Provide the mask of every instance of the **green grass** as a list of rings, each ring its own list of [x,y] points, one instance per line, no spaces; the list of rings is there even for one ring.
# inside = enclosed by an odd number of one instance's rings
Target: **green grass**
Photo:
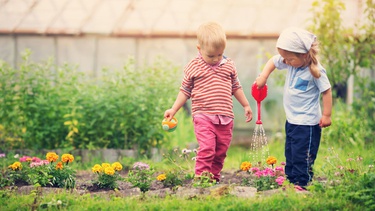
[[[188,199],[180,198],[173,195],[162,199],[149,196],[119,197],[114,193],[107,198],[90,194],[78,195],[67,192],[37,195],[36,191],[28,195],[19,195],[14,191],[0,190],[0,210],[31,210],[36,207],[36,210],[237,210],[335,210],[375,210],[375,189],[373,185],[375,181],[374,169],[369,169],[369,165],[374,165],[373,153],[375,148],[370,145],[365,148],[355,147],[350,145],[342,146],[329,144],[323,139],[314,168],[316,177],[322,177],[328,179],[326,184],[314,183],[308,195],[296,193],[288,189],[282,193],[266,197],[260,196],[253,198],[237,198],[231,195],[217,196],[200,196]],[[240,163],[250,158],[250,147],[231,146],[224,166],[224,171],[239,170]],[[188,167],[187,161],[182,160],[173,165],[165,159],[159,162],[144,159],[140,161],[149,163],[158,171],[178,168],[177,164],[193,170],[193,166]],[[269,141],[269,154],[277,158],[279,163],[284,160],[284,141]],[[348,173],[342,178],[337,178],[335,174],[339,165],[345,166],[346,169],[356,169],[355,174]],[[9,165],[8,160],[2,158],[1,162],[3,171]],[[332,185],[327,184],[341,179],[343,183]],[[83,165],[88,169],[96,163]],[[135,160],[123,160],[128,163]],[[78,167],[80,163],[73,164]]]
[[[276,194],[268,197],[246,198],[239,198],[231,196],[214,197],[210,196],[206,197],[199,197],[191,199],[184,199],[171,196],[162,199],[145,196],[146,197],[129,197],[123,198],[112,196],[108,199],[101,197],[87,194],[80,196],[68,193],[52,194],[38,196],[34,193],[27,195],[17,195],[2,191],[0,193],[0,208],[3,210],[29,210],[33,205],[40,210],[134,210],[205,210],[209,211],[224,210],[231,210],[235,211],[242,210],[367,210],[363,207],[352,203],[352,202],[333,197],[327,198],[327,195],[318,193],[308,195],[296,193],[292,191],[286,191],[281,194]]]

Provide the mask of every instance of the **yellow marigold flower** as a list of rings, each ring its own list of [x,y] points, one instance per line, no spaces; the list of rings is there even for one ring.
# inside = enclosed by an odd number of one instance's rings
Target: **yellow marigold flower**
[[[11,168],[13,170],[21,170],[22,168],[22,164],[21,163],[17,161],[18,162],[15,162],[11,165],[8,167]]]
[[[121,163],[117,162],[115,162],[112,164],[112,168],[116,171],[118,171],[122,170],[123,166],[122,167]]]
[[[70,163],[74,161],[74,156],[70,154],[63,154],[61,158],[61,161],[65,163]]]
[[[94,165],[94,167],[92,169],[92,170],[94,173],[98,173],[102,172],[102,166],[98,164]]]
[[[58,160],[59,156],[54,152],[48,152],[46,156],[46,159],[50,162],[54,162]]]
[[[275,157],[271,156],[269,156],[266,161],[266,162],[268,165],[272,165],[276,164],[277,160]]]
[[[243,161],[240,167],[242,171],[248,171],[252,166],[253,165],[249,162],[248,161],[244,161],[244,163]]]
[[[111,166],[109,163],[102,163],[102,168],[104,169]]]
[[[166,174],[161,174],[157,176],[157,180],[160,181],[164,181],[166,178]]]
[[[58,170],[62,170],[63,168],[63,163],[61,162],[59,162],[57,163],[55,168]]]
[[[104,170],[104,173],[108,175],[112,175],[116,172],[115,171],[110,165],[108,168],[107,166]]]

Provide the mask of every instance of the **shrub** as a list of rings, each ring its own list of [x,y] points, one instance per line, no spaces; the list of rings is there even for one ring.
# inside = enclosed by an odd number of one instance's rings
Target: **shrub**
[[[151,147],[161,147],[167,137],[167,133],[161,129],[160,125],[164,112],[172,103],[178,91],[177,69],[168,62],[160,59],[150,66],[136,67],[135,62],[129,58],[122,71],[110,71],[104,68],[99,74],[101,78],[91,78],[83,73],[68,65],[58,67],[54,66],[52,60],[40,63],[30,62],[29,57],[31,53],[27,51],[23,56],[23,61],[18,69],[14,69],[0,60],[0,121],[1,145],[1,149],[49,149],[64,148],[87,149],[109,148],[126,149],[137,149],[139,153],[149,156]]]

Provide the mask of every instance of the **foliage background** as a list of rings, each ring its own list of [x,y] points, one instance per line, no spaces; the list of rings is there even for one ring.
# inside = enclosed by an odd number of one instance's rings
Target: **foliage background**
[[[141,154],[149,156],[151,147],[186,147],[195,140],[190,117],[184,111],[178,112],[179,126],[175,132],[169,133],[162,130],[160,125],[165,109],[171,106],[177,94],[181,75],[180,69],[161,57],[151,65],[137,66],[131,58],[120,71],[104,69],[99,73],[100,77],[93,77],[78,71],[71,65],[56,66],[52,59],[37,63],[30,60],[31,52],[26,50],[23,55],[23,61],[17,69],[4,62],[0,62],[0,151],[15,149],[98,149],[102,148],[135,149]],[[334,90],[334,105],[332,117],[332,126],[324,130],[323,137],[329,142],[337,142],[344,145],[348,144],[361,147],[374,144],[375,122],[375,83],[372,75],[375,65],[374,53],[375,31],[375,4],[370,0],[366,0],[365,22],[357,23],[356,28],[343,28],[339,11],[346,10],[341,0],[315,0],[313,4],[311,24],[311,30],[316,33],[322,46],[321,61],[326,68]],[[350,77],[354,78],[355,95],[351,104],[346,104],[346,97],[338,94],[339,88],[346,85]],[[280,82],[282,77],[276,73],[270,77]],[[273,109],[265,101],[265,110]],[[278,137],[271,133],[271,140]],[[276,117],[281,113],[274,113]],[[252,131],[248,131],[250,137]]]
[[[176,67],[164,60],[157,60],[153,66],[135,67],[134,62],[130,59],[121,71],[115,72],[103,69],[100,78],[91,78],[81,72],[75,71],[74,67],[67,65],[60,67],[55,67],[52,60],[41,63],[34,63],[28,59],[31,52],[26,51],[19,69],[14,69],[4,62],[0,63],[0,81],[1,85],[0,98],[1,145],[2,149],[52,149],[59,148],[82,149],[114,148],[123,149],[137,149],[142,153],[147,153],[151,147],[159,147],[167,135],[165,131],[161,130],[161,122],[164,112],[173,102],[173,98],[177,95],[179,83]]]

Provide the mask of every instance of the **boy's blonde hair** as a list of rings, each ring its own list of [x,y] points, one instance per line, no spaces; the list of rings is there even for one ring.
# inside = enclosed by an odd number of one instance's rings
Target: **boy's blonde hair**
[[[209,47],[215,49],[221,48],[225,48],[226,46],[226,36],[225,32],[222,27],[218,24],[214,22],[208,22],[199,26],[199,27],[197,31],[197,36],[198,44],[199,44],[201,48]]]

